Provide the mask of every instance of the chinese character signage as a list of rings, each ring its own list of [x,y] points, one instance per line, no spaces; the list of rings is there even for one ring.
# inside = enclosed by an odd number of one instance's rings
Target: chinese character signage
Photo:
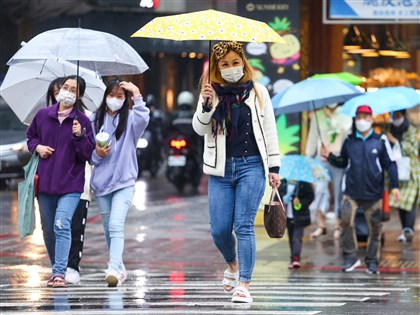
[[[355,21],[360,24],[364,22],[367,23],[376,23],[379,21],[383,21],[387,23],[419,23],[420,19],[420,0],[324,0],[324,22],[327,23]]]

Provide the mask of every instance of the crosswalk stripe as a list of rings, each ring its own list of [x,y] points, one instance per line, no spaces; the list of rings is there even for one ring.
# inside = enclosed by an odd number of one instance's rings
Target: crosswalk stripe
[[[163,306],[167,307],[170,306],[209,307],[224,306],[228,305],[232,306],[231,300],[227,298],[225,302],[202,301],[200,302],[178,301],[171,301],[157,302],[149,301],[142,303],[134,301],[124,301],[124,306],[135,306],[140,304],[144,306],[156,307]],[[347,303],[329,302],[330,303],[324,302],[262,302],[254,301],[251,306],[277,307],[324,307],[322,308],[331,307],[338,307],[343,306]],[[37,302],[18,302],[14,303],[11,302],[7,303],[0,303],[0,307],[40,307],[44,304]],[[87,304],[83,302],[71,302],[72,306],[83,306]],[[61,303],[53,303],[57,306],[65,306],[70,305],[70,303],[63,302]],[[88,303],[93,306],[96,305],[103,305],[103,301],[95,301],[97,302]],[[113,304],[122,306],[122,297],[121,299],[121,303],[115,301]]]
[[[269,295],[265,295],[253,294],[254,300],[287,300],[310,301],[324,301],[322,302],[330,301],[339,302],[337,301],[350,302],[348,301],[357,302],[362,302],[366,301],[370,299],[369,297],[359,297],[337,296],[324,297],[316,296],[287,296]],[[203,299],[203,295],[197,294],[172,295],[164,294],[158,294],[155,293],[152,295],[143,296],[149,300],[162,300],[174,298],[187,300],[190,299]],[[79,297],[96,299],[97,298],[104,298],[104,295],[97,292],[87,293],[89,292],[58,292],[63,296],[68,294],[67,298],[81,298]],[[221,295],[206,295],[206,299],[221,299],[225,300],[229,296],[225,294]],[[11,300],[17,296],[14,294],[3,294],[0,300]],[[53,296],[43,296],[42,299],[47,300],[53,299]],[[53,293],[55,297],[58,295]]]
[[[258,290],[260,289],[251,289],[251,293],[254,295],[262,294],[263,295],[271,294],[278,295],[297,295],[301,296],[308,295],[327,295],[335,296],[339,295],[348,296],[382,296],[389,295],[389,292],[378,292],[374,291],[368,292],[364,291],[362,292],[358,291],[354,292],[350,291],[302,291],[298,290],[294,291],[288,290],[274,290],[270,289]],[[149,287],[145,288],[133,287],[125,287],[123,288],[118,288],[122,291],[119,292],[136,292],[140,291],[147,292],[151,292],[155,293],[163,290],[167,291],[168,290],[200,291],[204,291],[208,294],[220,294],[220,289],[215,290],[206,288],[194,288],[172,287]],[[97,287],[77,287],[77,291],[81,292],[94,291],[117,292],[105,286],[99,286]],[[40,291],[45,292],[56,292],[63,289],[58,289],[43,287],[41,288],[33,289],[32,292]],[[11,289],[7,291],[19,292],[32,291],[26,289]],[[2,292],[2,296],[3,294],[6,292]],[[75,288],[73,287],[67,287],[70,288]]]
[[[134,315],[151,314],[151,309],[138,309],[132,310],[128,309],[120,310],[110,310],[104,309],[99,311],[93,310],[69,310],[71,311],[60,310],[60,314],[85,315],[118,315],[125,314],[129,315],[134,314]],[[203,314],[226,315],[227,310],[201,310],[197,309],[189,310],[184,309],[178,310],[164,310],[154,309],[152,313],[157,315],[161,314],[174,315],[180,314],[182,315],[193,314]],[[289,311],[256,310],[255,310],[246,310],[246,315],[315,315],[321,313],[321,311],[297,311],[293,310]],[[233,310],[231,309],[228,311],[229,315],[243,315],[245,310]],[[36,315],[50,315],[53,313],[49,312],[37,311]],[[2,315],[17,314],[14,312],[1,312]]]

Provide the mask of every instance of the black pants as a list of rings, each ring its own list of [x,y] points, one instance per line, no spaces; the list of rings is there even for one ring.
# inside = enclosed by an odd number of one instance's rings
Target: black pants
[[[399,215],[401,223],[403,229],[405,228],[409,228],[414,231],[414,227],[416,216],[416,202],[414,202],[414,204],[410,212],[402,209],[399,209]]]
[[[287,229],[289,241],[289,245],[291,253],[291,258],[296,257],[300,258],[302,246],[302,239],[304,231],[304,227],[296,227],[294,223],[294,220],[287,218]]]
[[[79,272],[79,264],[82,256],[84,239],[84,235],[87,217],[89,202],[88,200],[81,199],[76,209],[72,219],[71,231],[72,237],[71,244],[68,261],[68,267],[73,269]]]

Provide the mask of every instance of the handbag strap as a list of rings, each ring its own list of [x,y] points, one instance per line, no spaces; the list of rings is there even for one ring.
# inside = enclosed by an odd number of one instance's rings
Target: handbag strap
[[[269,206],[271,207],[272,204],[274,200],[274,197],[277,196],[282,209],[284,210],[282,211],[285,211],[284,206],[284,205],[281,198],[277,188],[272,188],[271,197],[270,196]]]

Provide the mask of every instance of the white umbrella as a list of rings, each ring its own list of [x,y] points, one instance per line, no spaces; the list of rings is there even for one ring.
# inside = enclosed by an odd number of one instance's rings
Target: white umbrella
[[[20,63],[10,66],[8,71],[0,88],[0,94],[21,121],[26,124],[30,124],[34,116],[39,109],[46,106],[46,96],[48,87],[51,81],[59,77],[63,77],[76,74],[77,68],[75,64],[62,60],[55,61],[51,60],[43,61],[39,60],[30,62]],[[83,78],[86,82],[86,90],[82,100],[88,109],[91,111],[95,111],[102,101],[105,89],[105,85],[99,75],[92,71],[79,66],[79,76]]]
[[[98,72],[103,76],[129,74],[138,74],[147,70],[148,66],[137,52],[126,42],[118,37],[108,33],[88,29],[78,28],[62,28],[46,31],[36,36],[27,43],[8,61],[8,65],[36,60],[51,60],[62,59],[79,64],[83,67]]]

